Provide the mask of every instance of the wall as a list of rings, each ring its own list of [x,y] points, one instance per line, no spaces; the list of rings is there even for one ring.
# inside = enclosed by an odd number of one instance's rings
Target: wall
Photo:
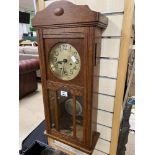
[[[19,39],[22,39],[23,33],[27,33],[30,32],[31,23],[32,19],[35,15],[35,13],[33,12],[26,11],[29,13],[30,13],[30,23],[28,24],[23,23],[19,23]],[[20,10],[22,9],[19,10],[24,12],[24,10]]]
[[[100,74],[95,76],[99,76],[99,86],[100,84],[99,90],[94,91],[94,96],[98,96],[99,100],[98,107],[93,107],[95,108],[93,109],[98,111],[97,125],[97,129],[101,134],[95,149],[93,153],[93,155],[108,155],[110,151],[111,137],[112,126],[113,112],[115,97],[116,83],[117,77],[117,73],[119,57],[120,44],[121,36],[122,24],[124,12],[124,0],[68,0],[76,4],[87,5],[93,10],[100,12],[104,14],[108,17],[109,21],[109,24],[106,30],[103,34],[102,41],[102,45],[101,54],[99,58],[100,60]],[[52,2],[57,0],[48,0],[50,1],[45,1],[45,5],[46,7]]]
[[[28,33],[28,31],[27,24],[21,23],[19,23],[19,40],[21,40],[22,39],[23,33]]]

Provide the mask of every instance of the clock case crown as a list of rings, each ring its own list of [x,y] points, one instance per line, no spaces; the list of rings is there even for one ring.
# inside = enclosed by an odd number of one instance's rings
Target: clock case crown
[[[45,9],[39,12],[35,16],[32,21],[32,25],[37,29],[37,35],[39,47],[39,56],[40,62],[41,76],[43,95],[45,116],[46,126],[46,135],[50,138],[57,140],[76,148],[89,154],[91,154],[96,144],[99,134],[96,130],[97,126],[97,111],[93,107],[97,107],[98,101],[97,97],[94,97],[94,93],[98,88],[99,81],[94,78],[95,74],[98,74],[100,67],[98,62],[101,48],[101,40],[103,31],[106,29],[108,23],[108,19],[103,15],[101,13],[90,10],[87,5],[76,5],[70,2],[66,1],[57,1],[52,3]],[[75,47],[79,53],[81,60],[81,69],[78,75],[73,79],[68,81],[64,81],[55,77],[52,73],[48,61],[48,56],[53,46],[60,42],[64,43],[68,43]],[[61,134],[57,124],[56,130],[51,129],[51,117],[49,104],[49,97],[48,90],[56,91],[54,92],[61,90],[59,89],[69,91],[73,96],[73,137]],[[82,96],[84,101],[83,108],[83,140],[79,141],[76,136],[76,105],[75,96]],[[57,122],[58,120],[58,116],[55,116]],[[55,115],[59,115],[58,113]]]

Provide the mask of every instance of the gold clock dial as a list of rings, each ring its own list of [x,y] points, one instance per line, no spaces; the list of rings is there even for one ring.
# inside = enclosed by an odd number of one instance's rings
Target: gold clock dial
[[[51,49],[49,57],[49,62],[51,69],[56,77],[63,80],[71,80],[75,78],[78,74],[80,70],[81,64],[80,57],[78,52],[71,44],[65,43],[58,43]]]

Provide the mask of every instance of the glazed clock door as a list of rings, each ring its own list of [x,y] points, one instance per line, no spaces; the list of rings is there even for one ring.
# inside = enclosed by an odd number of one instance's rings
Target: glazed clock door
[[[84,44],[85,38],[81,36],[77,38],[71,38],[67,36],[60,38],[62,39],[56,38],[45,38],[45,49],[46,53],[45,60],[47,68],[46,73],[48,89],[48,101],[49,105],[50,121],[51,135],[59,136],[63,136],[64,139],[69,139],[75,142],[84,143],[85,139],[84,137],[85,133],[85,104],[85,99],[84,92],[86,76],[85,74],[86,64],[86,59]]]
[[[76,96],[72,94],[69,90],[62,88],[61,88],[56,91],[49,90],[48,93],[49,97],[50,115],[50,123],[51,131],[55,132],[56,131],[60,133],[65,136],[72,138],[75,138],[82,142],[83,140],[84,129],[83,126],[84,116],[83,118],[84,112],[84,103],[83,96]]]

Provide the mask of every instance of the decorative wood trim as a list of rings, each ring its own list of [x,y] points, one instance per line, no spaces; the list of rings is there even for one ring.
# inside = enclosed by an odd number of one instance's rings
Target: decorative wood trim
[[[43,10],[45,8],[45,4],[44,0],[36,0],[36,2],[37,12]]]
[[[52,82],[48,80],[47,83],[47,88],[50,89],[52,88],[54,91],[59,91],[57,90],[63,89],[65,91],[66,90],[71,92],[71,94],[73,94],[77,96],[81,96],[85,93],[84,92],[83,88],[75,85],[67,85],[67,83],[64,87],[64,84],[57,82]]]
[[[68,1],[58,1],[51,3],[45,10],[44,7],[46,7],[42,4],[43,2],[39,2],[37,7],[39,11],[33,19],[32,21],[32,25],[35,27],[52,27],[52,26],[56,28],[57,27],[75,27],[80,25],[83,26],[97,26],[103,29],[105,29],[107,26],[108,22],[108,18],[102,14],[98,13],[100,12],[91,11],[87,5],[76,5]],[[76,13],[79,12],[80,12],[80,16]],[[89,16],[86,15],[90,14],[89,15]],[[42,1],[44,0],[39,0]],[[53,20],[48,20],[51,19]],[[62,7],[63,5],[63,9]]]
[[[121,109],[123,101],[124,90],[126,75],[128,59],[128,53],[130,45],[130,40],[131,36],[133,19],[134,5],[134,0],[125,0],[124,13],[122,29],[122,35],[120,47],[120,57],[119,61],[118,68],[116,87],[116,91],[114,108],[114,112],[112,126],[112,135],[110,149],[110,155],[116,155],[118,140],[120,124]]]

